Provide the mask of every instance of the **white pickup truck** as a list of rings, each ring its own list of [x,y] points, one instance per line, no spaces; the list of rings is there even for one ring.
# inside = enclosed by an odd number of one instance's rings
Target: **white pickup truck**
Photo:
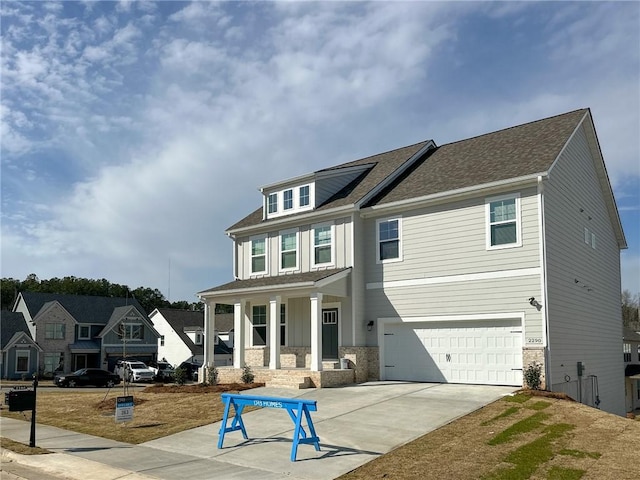
[[[150,369],[143,362],[135,360],[119,360],[115,366],[114,373],[120,376],[124,380],[131,382],[152,382],[155,376],[154,372]]]

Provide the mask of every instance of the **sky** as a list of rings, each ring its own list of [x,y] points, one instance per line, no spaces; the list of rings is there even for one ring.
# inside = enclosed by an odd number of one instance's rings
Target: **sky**
[[[159,289],[170,301],[196,301],[195,293],[232,280],[232,243],[223,231],[261,205],[260,186],[432,138],[439,145],[581,108],[590,107],[629,248],[621,254],[622,288],[640,293],[640,2],[226,2],[65,1],[27,2],[4,1],[0,5],[2,43],[0,88],[1,206],[1,275],[22,280],[32,272],[41,278],[74,276]]]

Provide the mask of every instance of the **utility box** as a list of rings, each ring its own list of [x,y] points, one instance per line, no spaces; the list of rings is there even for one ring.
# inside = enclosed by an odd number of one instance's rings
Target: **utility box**
[[[5,402],[9,407],[9,411],[26,411],[35,409],[36,399],[35,391],[31,390],[11,390],[5,394]]]

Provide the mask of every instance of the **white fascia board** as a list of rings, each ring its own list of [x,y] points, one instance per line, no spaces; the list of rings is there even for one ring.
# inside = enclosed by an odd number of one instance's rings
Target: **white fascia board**
[[[368,207],[361,210],[361,216],[365,218],[371,216],[379,215],[381,212],[389,210],[405,210],[408,208],[415,208],[429,204],[452,200],[461,197],[468,197],[487,193],[490,191],[502,190],[524,186],[528,184],[533,186],[537,185],[539,177],[546,178],[549,172],[541,172],[537,173],[515,178],[493,182],[442,192],[435,194],[412,198]]]
[[[321,288],[331,284],[348,276],[351,271],[351,267],[346,269],[319,280],[315,282],[315,287]]]
[[[306,213],[290,215],[271,219],[266,223],[262,223],[246,227],[224,231],[227,235],[233,238],[239,235],[257,234],[281,229],[285,226],[293,227],[308,223],[306,220],[308,220],[312,223],[321,223],[324,219],[335,218],[335,214],[348,214],[354,210],[353,204],[324,210],[313,210]]]
[[[257,189],[262,193],[269,191],[283,188],[290,185],[314,181],[316,173],[308,173],[296,177],[290,178],[262,186]]]
[[[429,140],[427,144],[423,146],[420,150],[413,155],[388,176],[357,202],[356,205],[358,208],[376,195],[394,181],[418,160],[423,154],[432,149],[436,149],[436,145],[433,140]]]
[[[281,284],[257,287],[240,288],[215,292],[203,292],[198,295],[200,299],[211,299],[232,297],[236,298],[242,296],[248,297],[257,296],[263,296],[270,292],[281,292],[285,289],[289,291],[309,290],[316,286],[316,282],[308,281],[308,282],[285,284]]]

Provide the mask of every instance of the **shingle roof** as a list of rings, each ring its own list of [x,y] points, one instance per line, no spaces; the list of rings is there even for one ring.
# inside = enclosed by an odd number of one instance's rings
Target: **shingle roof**
[[[274,287],[276,286],[309,283],[313,283],[341,272],[349,270],[351,268],[341,268],[337,269],[331,269],[293,274],[266,277],[254,278],[243,280],[235,280],[222,285],[217,286],[198,293],[200,294],[230,291],[266,287]]]
[[[5,347],[12,339],[16,333],[23,332],[30,338],[32,337],[23,314],[19,312],[13,312],[2,310],[0,313],[0,349],[4,349]]]
[[[589,110],[581,109],[559,115],[444,145],[429,151],[398,179],[373,199],[365,206],[377,205],[429,195],[541,173],[548,171],[572,133]],[[325,169],[320,172],[360,165],[370,164],[374,166],[320,206],[315,211],[355,204],[391,175],[394,171],[430,142],[426,141]],[[229,228],[228,231],[269,223],[271,220],[263,220],[262,208],[259,208]]]
[[[366,171],[314,210],[321,211],[351,205],[356,203],[368,194],[382,181],[388,177],[423,148],[431,142],[426,141],[364,158],[319,171],[323,172],[348,167],[371,164],[371,168]],[[271,220],[263,220],[262,206],[226,230],[230,231],[269,222]]]
[[[146,316],[146,312],[135,298],[106,297],[100,296],[58,294],[24,291],[21,294],[33,319],[47,302],[58,301],[79,323],[90,323],[103,325],[107,324],[115,308],[128,305],[133,306],[142,314]]]
[[[420,161],[404,175],[373,200],[368,205],[387,203],[429,195],[541,173],[548,171],[575,129],[587,113],[587,108],[571,112],[440,146],[426,158]]]
[[[640,342],[640,333],[639,333],[628,327],[623,327],[623,339],[629,341],[631,341]]]

